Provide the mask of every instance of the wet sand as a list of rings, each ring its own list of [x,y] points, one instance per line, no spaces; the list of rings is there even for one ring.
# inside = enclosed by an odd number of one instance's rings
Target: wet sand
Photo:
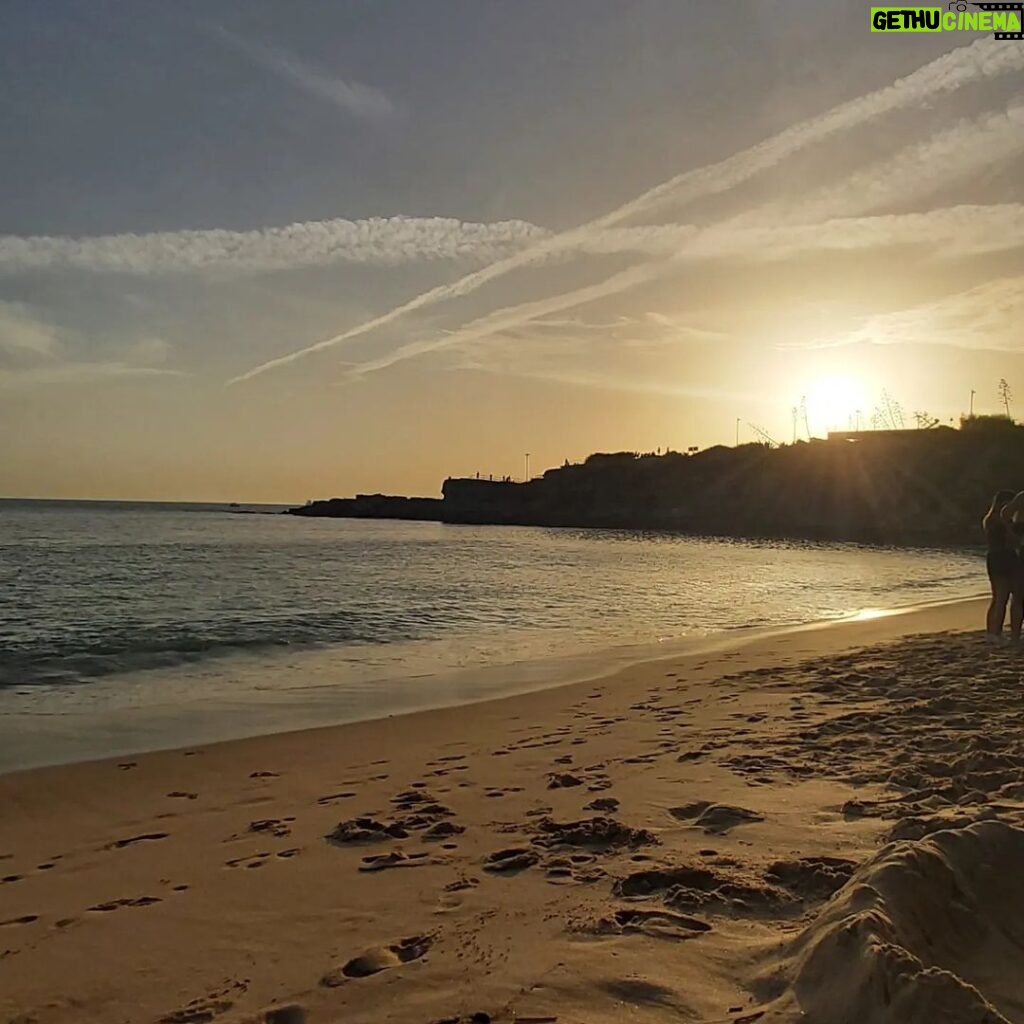
[[[1024,986],[1018,967],[1024,942],[1024,713],[1022,652],[985,645],[977,630],[984,604],[976,601],[737,642],[732,648],[654,660],[590,682],[485,703],[376,721],[0,776],[0,1022],[141,1022],[411,1022],[455,1021],[597,1022],[614,1020],[850,1024],[1024,1022]]]

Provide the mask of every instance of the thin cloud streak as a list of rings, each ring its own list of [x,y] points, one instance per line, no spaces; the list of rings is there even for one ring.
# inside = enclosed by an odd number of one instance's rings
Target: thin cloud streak
[[[579,306],[614,293],[621,292],[653,280],[662,275],[667,264],[646,264],[620,272],[601,282],[543,299],[504,308],[494,311],[467,324],[444,337],[410,342],[380,357],[359,363],[348,371],[342,381],[352,380],[389,367],[401,361],[435,351],[457,347],[519,326],[536,318]]]
[[[803,348],[827,348],[867,342],[878,344],[940,344],[978,350],[1022,352],[1024,348],[1019,326],[1024,318],[1024,275],[988,281],[959,293],[907,309],[869,317],[857,329]]]
[[[401,216],[353,221],[339,218],[245,231],[215,229],[83,237],[51,236],[0,236],[0,273],[9,274],[60,269],[143,275],[221,271],[238,275],[349,263],[377,266],[394,266],[414,262],[447,260],[490,261],[547,236],[547,230],[520,220],[474,224],[450,218],[414,218]]]
[[[58,345],[58,333],[54,327],[39,320],[28,306],[22,303],[0,301],[0,353],[23,358],[47,359],[55,356]]]
[[[986,113],[974,118],[963,119],[953,126],[917,143],[906,146],[893,155],[851,175],[838,185],[825,187],[802,199],[799,204],[786,203],[772,204],[741,220],[775,221],[783,211],[789,219],[813,221],[835,216],[857,214],[897,203],[919,201],[923,196],[971,179],[982,170],[1019,157],[1024,150],[1024,101],[1018,96],[1005,110]]]
[[[164,368],[141,366],[123,362],[64,362],[51,366],[38,366],[14,370],[0,369],[0,388],[9,388],[56,384],[74,384],[92,381],[130,377],[187,377],[192,375],[184,371]]]
[[[733,188],[809,146],[894,111],[955,90],[968,83],[1024,69],[1024,47],[1003,45],[991,40],[979,40],[967,46],[955,49],[889,86],[836,107],[822,115],[805,120],[760,143],[719,162],[680,174],[608,213],[576,229],[550,238],[449,284],[434,288],[360,325],[309,346],[261,364],[230,380],[229,384],[240,383],[314,353],[332,348],[397,320],[407,314],[467,294],[513,270],[536,263],[561,250],[576,248],[590,233],[612,227],[637,214],[649,212],[667,203],[680,207],[701,198]]]
[[[1024,247],[1024,203],[984,205],[967,204],[917,213],[833,218],[815,223],[774,226],[737,227],[739,220],[701,230],[687,225],[651,225],[639,228],[614,228],[592,235],[580,252],[591,254],[635,253],[680,262],[722,259],[736,259],[765,262],[813,251],[840,251],[922,244],[938,250],[940,258],[999,252]]]
[[[874,217],[834,217],[824,223],[750,227],[785,216],[802,220],[806,207],[775,203],[702,230],[691,225],[650,225],[633,228],[606,228],[579,234],[577,251],[601,254],[638,252],[658,260],[612,276],[602,282],[543,300],[547,312],[564,311],[679,272],[685,264],[703,260],[738,259],[753,262],[779,260],[810,251],[838,251],[901,245],[930,246],[943,258],[1010,250],[1024,245],[1024,208],[1019,204],[950,207],[919,214],[897,214]],[[994,164],[1016,157],[1024,148],[1024,107],[1017,102],[1004,112],[984,115],[900,150],[895,156],[818,193],[808,201],[811,212],[825,215],[843,210],[844,203],[856,211],[919,197],[965,179]],[[441,338],[410,343],[350,371],[350,378],[389,367],[402,360],[484,338],[487,316]],[[499,330],[507,330],[532,319],[538,303],[529,302],[499,310]]]
[[[691,398],[710,401],[750,402],[762,397],[755,394],[727,391],[719,389],[668,383],[665,379],[630,378],[617,374],[613,376],[586,369],[561,370],[533,369],[503,366],[496,368],[480,364],[468,363],[458,368],[463,370],[493,373],[515,377],[625,393],[655,394],[675,398]]]
[[[349,115],[369,121],[378,121],[393,118],[398,112],[398,107],[382,90],[365,84],[336,77],[284,50],[243,37],[220,26],[212,26],[212,32],[230,46],[246,55],[259,65],[312,96],[328,102]]]
[[[999,251],[1024,246],[1024,203],[992,207],[956,207],[931,213],[895,215],[872,218],[836,219],[825,224],[731,232],[704,231],[707,240],[680,251],[673,251],[673,227],[636,229],[647,243],[662,230],[662,252],[670,255],[662,261],[645,263],[613,275],[603,281],[557,295],[497,310],[441,337],[410,342],[382,356],[360,363],[346,372],[343,383],[386,368],[407,359],[477,341],[521,326],[537,318],[576,308],[679,272],[685,264],[713,259],[743,259],[766,262],[806,252],[832,249],[838,251],[884,246],[919,244],[942,247],[938,255],[946,257]],[[985,211],[980,222],[964,225],[972,216],[968,211]],[[692,229],[680,229],[683,242],[693,239]]]

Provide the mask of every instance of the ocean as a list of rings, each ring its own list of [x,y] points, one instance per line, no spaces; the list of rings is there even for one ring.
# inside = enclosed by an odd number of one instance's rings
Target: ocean
[[[878,549],[856,545],[699,539],[665,534],[282,517],[276,507],[136,503],[0,500],[0,771],[389,715],[549,685],[551,681],[584,676],[634,652],[745,629],[781,627],[979,594],[986,590],[983,560],[971,552]]]

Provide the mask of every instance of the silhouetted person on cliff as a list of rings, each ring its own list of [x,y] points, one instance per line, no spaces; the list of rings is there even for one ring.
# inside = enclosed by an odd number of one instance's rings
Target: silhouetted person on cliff
[[[1017,541],[1012,519],[1016,509],[1006,512],[1017,500],[1011,491],[1001,490],[993,498],[991,505],[982,522],[988,547],[986,560],[987,570],[992,592],[986,620],[986,639],[993,643],[1001,637],[1008,602],[1016,590],[1019,594],[1022,573],[1017,548]],[[1020,619],[1017,623],[1017,637],[1020,631]]]

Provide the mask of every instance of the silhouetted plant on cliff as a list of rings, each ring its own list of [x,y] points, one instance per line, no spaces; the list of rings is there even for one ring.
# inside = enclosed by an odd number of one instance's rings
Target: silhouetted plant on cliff
[[[1012,399],[1012,391],[1006,379],[1002,377],[997,384],[997,392],[1000,400],[1004,406],[1006,417],[1010,418],[1010,403]]]

